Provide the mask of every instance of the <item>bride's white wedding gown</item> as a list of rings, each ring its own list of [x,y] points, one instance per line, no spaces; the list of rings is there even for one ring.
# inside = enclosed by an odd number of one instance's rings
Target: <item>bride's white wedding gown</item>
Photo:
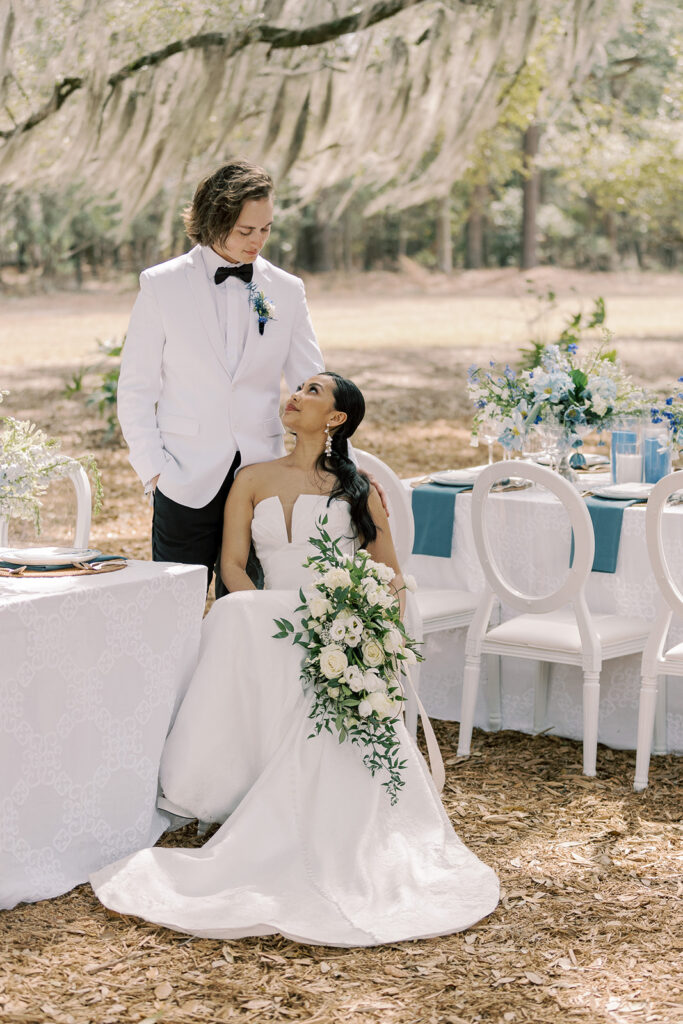
[[[215,603],[204,623],[199,663],[164,750],[161,778],[165,796],[201,819],[226,822],[201,849],[145,849],[95,873],[90,880],[98,897],[108,908],[197,936],[223,939],[278,933],[299,942],[344,946],[372,945],[454,932],[467,928],[494,910],[499,894],[496,874],[465,847],[452,829],[421,754],[402,724],[400,757],[407,761],[404,787],[393,807],[378,776],[373,777],[362,763],[360,749],[325,733],[311,739],[310,702],[299,680],[302,649],[273,636],[275,617],[295,618],[299,586],[310,583],[309,571],[302,569],[319,516],[328,514],[328,533],[350,539],[352,531],[347,503],[303,494],[294,505],[291,542],[279,498],[268,498],[256,506],[251,535],[265,574],[266,591],[233,593]],[[344,539],[341,546],[352,552],[352,540]]]

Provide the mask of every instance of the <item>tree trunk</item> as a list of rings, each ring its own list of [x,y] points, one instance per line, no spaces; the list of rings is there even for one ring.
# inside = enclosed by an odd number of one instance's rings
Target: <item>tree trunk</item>
[[[317,264],[315,269],[321,272],[328,272],[334,270],[333,255],[333,230],[329,220],[325,219],[321,222],[317,215],[316,218],[316,223],[319,241],[318,245]]]
[[[605,230],[608,243],[607,258],[607,271],[615,271],[618,267],[617,227],[617,220],[615,212],[610,210],[605,213]]]
[[[484,207],[486,196],[486,185],[475,185],[470,201],[470,211],[466,226],[466,243],[465,266],[469,269],[481,268],[484,263],[483,243],[484,239]]]
[[[399,214],[398,224],[397,262],[400,264],[400,260],[407,255],[408,232],[405,222],[405,218]]]
[[[437,200],[436,230],[437,268],[444,273],[451,273],[453,268],[451,226],[450,197],[446,196]]]
[[[523,187],[522,246],[521,257],[521,269],[528,269],[537,265],[537,229],[536,224],[539,201],[539,171],[535,164],[535,159],[538,153],[540,134],[540,125],[534,122],[530,124],[525,133],[523,146],[524,154],[525,176]]]
[[[351,213],[345,209],[342,220],[342,238],[343,260],[343,268],[346,273],[350,274],[353,270],[353,226]]]

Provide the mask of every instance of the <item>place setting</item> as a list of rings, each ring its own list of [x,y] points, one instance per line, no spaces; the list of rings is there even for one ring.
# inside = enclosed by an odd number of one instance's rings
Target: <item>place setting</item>
[[[120,556],[103,554],[99,549],[90,548],[48,547],[33,546],[20,548],[0,548],[0,577],[9,578],[42,578],[92,575],[120,570],[126,567],[128,560]]]

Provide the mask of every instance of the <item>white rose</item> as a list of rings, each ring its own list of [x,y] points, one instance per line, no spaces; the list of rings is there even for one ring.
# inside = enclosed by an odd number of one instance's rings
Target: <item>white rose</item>
[[[380,677],[376,670],[372,669],[365,672],[363,676],[363,687],[368,693],[385,691],[386,687],[385,681]]]
[[[354,692],[358,692],[364,689],[364,675],[361,669],[355,665],[351,665],[346,668],[343,673],[344,679],[347,684]]]
[[[400,651],[403,645],[403,638],[399,630],[394,627],[392,627],[385,637],[383,642],[385,651],[392,654]]]
[[[328,695],[332,698],[338,698],[340,691],[339,687],[334,687],[328,686],[327,691]]]
[[[351,586],[351,577],[349,571],[339,567],[335,567],[328,570],[322,577],[322,581],[329,589],[334,591],[339,588],[345,588]]]
[[[319,660],[321,672],[329,679],[335,679],[342,675],[348,664],[346,655],[341,648],[336,645],[329,645],[321,649]]]
[[[380,719],[390,717],[394,717],[397,713],[397,703],[393,701],[383,692],[373,692],[368,695],[367,701],[371,706],[373,711],[377,713]]]
[[[366,590],[366,599],[371,606],[382,605],[383,607],[383,597],[382,592],[377,585],[374,589],[368,588]]]
[[[366,718],[372,713],[373,709],[372,705],[368,699],[363,699],[359,704],[357,709],[358,713],[362,718]]]
[[[307,598],[310,613],[312,617],[319,620],[331,612],[333,607],[330,601],[325,597],[319,594],[315,594]]]
[[[413,593],[417,592],[418,587],[416,579],[413,575],[408,574],[403,577],[405,587],[408,591]]]
[[[378,599],[377,603],[379,603],[381,607],[386,609],[391,606],[395,603],[395,596],[391,593],[381,588],[378,595]]]
[[[367,639],[362,645],[362,651],[365,662],[372,667],[380,665],[385,661],[384,653],[379,643],[374,639]]]

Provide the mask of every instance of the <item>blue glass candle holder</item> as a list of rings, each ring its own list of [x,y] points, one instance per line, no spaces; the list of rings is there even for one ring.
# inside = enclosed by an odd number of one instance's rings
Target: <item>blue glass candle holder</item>
[[[671,472],[672,455],[670,447],[667,447],[665,438],[661,436],[645,436],[643,444],[643,475],[646,483],[656,483]]]

